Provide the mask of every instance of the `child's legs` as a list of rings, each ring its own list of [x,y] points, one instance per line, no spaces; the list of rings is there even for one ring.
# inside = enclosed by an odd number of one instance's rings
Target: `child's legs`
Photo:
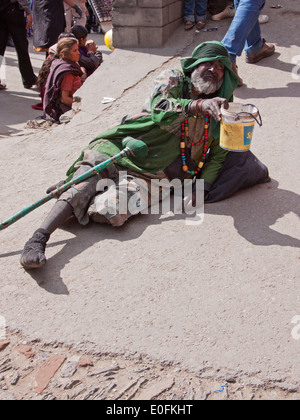
[[[208,0],[196,0],[195,5],[196,22],[201,21],[206,21],[207,9]]]
[[[194,22],[195,20],[195,0],[185,0],[184,5],[184,20],[185,22],[188,21]]]

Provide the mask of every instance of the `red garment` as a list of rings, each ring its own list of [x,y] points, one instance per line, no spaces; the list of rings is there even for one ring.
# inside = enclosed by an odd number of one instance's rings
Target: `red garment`
[[[32,105],[31,107],[36,110],[43,110],[43,100],[45,92],[45,87],[43,87],[41,92],[40,94],[42,101],[39,103],[35,105]]]
[[[71,78],[72,82],[69,86],[63,86],[68,88],[71,93],[79,87],[81,86],[81,80],[79,80],[83,73],[82,72],[78,64],[68,60],[63,60],[54,58],[54,59],[51,65],[50,72],[47,79],[45,92],[43,104],[44,106],[44,115],[46,120],[59,121],[59,117],[64,113],[71,109],[70,107],[60,102],[62,89],[61,83],[65,76],[70,73],[79,78],[75,79]]]
[[[71,92],[71,96],[73,97],[73,95],[81,86],[82,85],[81,78],[80,76],[77,76],[70,73],[67,73],[63,78],[61,84],[61,88],[60,86],[61,91],[67,91]]]

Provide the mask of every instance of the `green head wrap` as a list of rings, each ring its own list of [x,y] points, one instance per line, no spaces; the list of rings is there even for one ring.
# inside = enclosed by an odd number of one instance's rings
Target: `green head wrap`
[[[225,67],[224,78],[223,83],[218,93],[218,96],[225,98],[230,101],[232,101],[233,92],[236,88],[238,84],[238,79],[237,75],[233,72],[232,68],[232,64],[227,50],[221,42],[215,41],[209,41],[201,44],[193,50],[192,57],[181,60],[182,69],[187,76],[191,74],[193,70],[197,67],[202,63],[210,61],[214,61],[219,60]]]
[[[181,60],[182,69],[186,76],[189,77],[193,70],[202,63],[210,61],[220,61],[225,67],[223,83],[217,94],[217,96],[224,98],[231,102],[233,101],[233,93],[238,84],[238,78],[232,69],[232,63],[227,50],[222,43],[215,41],[207,41],[196,47],[192,54],[192,57]],[[220,127],[220,123],[213,120],[212,133],[215,138],[219,137]]]

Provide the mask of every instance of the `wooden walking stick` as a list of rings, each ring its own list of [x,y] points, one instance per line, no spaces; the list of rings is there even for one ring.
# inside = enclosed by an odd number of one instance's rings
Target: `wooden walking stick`
[[[71,188],[73,185],[78,184],[87,179],[97,174],[106,168],[110,165],[126,156],[131,154],[138,157],[147,157],[148,149],[145,143],[139,140],[137,140],[131,137],[127,137],[121,142],[124,148],[121,152],[116,155],[97,165],[78,177],[73,179],[67,183],[59,187],[52,191],[44,197],[39,200],[31,205],[25,208],[0,224],[0,231],[5,229],[37,208]]]

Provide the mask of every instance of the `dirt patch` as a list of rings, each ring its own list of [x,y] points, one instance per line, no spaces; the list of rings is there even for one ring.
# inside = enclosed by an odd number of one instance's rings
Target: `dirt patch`
[[[235,376],[224,378],[205,378],[181,368],[179,364],[156,363],[143,356],[132,354],[116,355],[85,351],[83,342],[71,347],[55,342],[43,343],[37,340],[28,342],[19,332],[10,332],[0,344],[0,400],[152,400],[225,400],[300,399],[300,392],[296,389],[281,389],[270,384],[246,386],[238,382]]]

